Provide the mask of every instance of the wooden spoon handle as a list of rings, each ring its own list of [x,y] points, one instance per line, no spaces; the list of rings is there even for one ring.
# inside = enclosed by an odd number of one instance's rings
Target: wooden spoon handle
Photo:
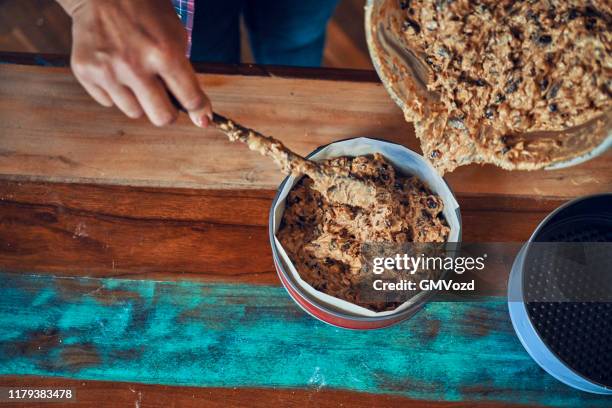
[[[323,194],[331,201],[356,206],[367,207],[374,202],[376,194],[376,188],[372,185],[356,179],[348,175],[339,175],[338,170],[326,165],[309,160],[293,152],[277,139],[267,136],[233,121],[217,113],[213,113],[212,123],[215,128],[226,134],[231,141],[240,141],[246,144],[250,149],[271,158],[284,174],[297,176],[308,175],[314,180],[314,188]],[[169,91],[169,96],[173,104],[181,111],[186,111]]]
[[[225,133],[232,142],[238,140],[246,144],[251,149],[271,158],[281,169],[283,173],[296,175],[306,174],[315,179],[321,177],[324,173],[319,164],[308,160],[292,151],[285,146],[281,142],[274,138],[266,136],[252,129],[246,127],[236,122],[217,113],[213,113],[212,124],[219,130]],[[187,113],[187,111],[171,92],[168,91],[168,96],[172,104],[180,111]]]
[[[230,119],[213,112],[213,118],[212,123],[217,129],[226,134],[231,141],[240,141],[248,145],[250,149],[256,151],[265,156],[272,158],[285,174],[294,174],[292,175],[306,174],[314,178],[320,177],[323,173],[321,166],[317,163],[311,161],[297,154],[286,147],[283,143],[276,139],[262,134],[254,130],[237,123]]]

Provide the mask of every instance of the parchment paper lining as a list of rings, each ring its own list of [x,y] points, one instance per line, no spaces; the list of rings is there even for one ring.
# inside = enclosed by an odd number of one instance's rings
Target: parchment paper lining
[[[435,193],[440,196],[444,203],[443,213],[450,227],[449,242],[458,242],[460,238],[460,230],[461,226],[458,214],[459,206],[447,184],[431,165],[421,156],[402,146],[387,142],[362,137],[333,143],[322,149],[312,156],[311,160],[320,161],[341,156],[357,156],[380,153],[401,173],[405,175],[415,175],[420,179]],[[273,211],[273,220],[275,239],[275,244],[284,266],[295,282],[303,292],[313,299],[329,308],[356,316],[367,317],[388,316],[404,310],[416,303],[424,296],[426,292],[421,292],[391,311],[375,312],[362,307],[326,294],[315,289],[303,280],[276,236],[285,207],[285,199],[300,177],[289,177],[280,194]]]

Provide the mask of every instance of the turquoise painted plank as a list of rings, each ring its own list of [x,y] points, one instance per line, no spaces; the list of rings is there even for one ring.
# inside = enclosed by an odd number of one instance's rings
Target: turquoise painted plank
[[[502,401],[537,405],[610,407],[612,399],[579,392],[559,383],[540,369],[525,352],[512,330],[504,298],[490,298],[480,303],[431,303],[412,319],[392,328],[367,332],[357,332],[334,328],[319,322],[302,312],[280,287],[184,282],[161,282],[17,275],[0,273],[0,375],[36,375],[191,386],[333,388],[373,393],[399,394],[410,398],[455,401]]]

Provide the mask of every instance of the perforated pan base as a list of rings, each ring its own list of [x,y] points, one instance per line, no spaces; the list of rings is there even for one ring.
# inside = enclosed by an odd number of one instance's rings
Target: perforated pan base
[[[588,381],[612,390],[612,300],[612,252],[609,245],[596,243],[612,242],[612,194],[593,197],[575,203],[561,210],[540,227],[531,241],[537,243],[553,242],[578,243],[566,246],[560,245],[533,245],[526,254],[523,270],[523,291],[527,313],[534,328],[546,347],[574,372]],[[560,293],[569,300],[560,301]],[[563,253],[566,247],[573,253]]]

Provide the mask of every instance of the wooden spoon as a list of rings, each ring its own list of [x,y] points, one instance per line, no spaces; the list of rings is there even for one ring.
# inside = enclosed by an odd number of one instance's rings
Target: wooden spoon
[[[313,187],[332,202],[367,208],[376,202],[376,187],[372,184],[354,177],[347,172],[331,166],[309,160],[288,149],[283,143],[272,137],[266,136],[214,112],[212,122],[216,129],[226,134],[231,141],[240,141],[246,144],[252,150],[272,159],[279,167],[284,174],[296,176],[307,175],[313,179],[314,183]]]

